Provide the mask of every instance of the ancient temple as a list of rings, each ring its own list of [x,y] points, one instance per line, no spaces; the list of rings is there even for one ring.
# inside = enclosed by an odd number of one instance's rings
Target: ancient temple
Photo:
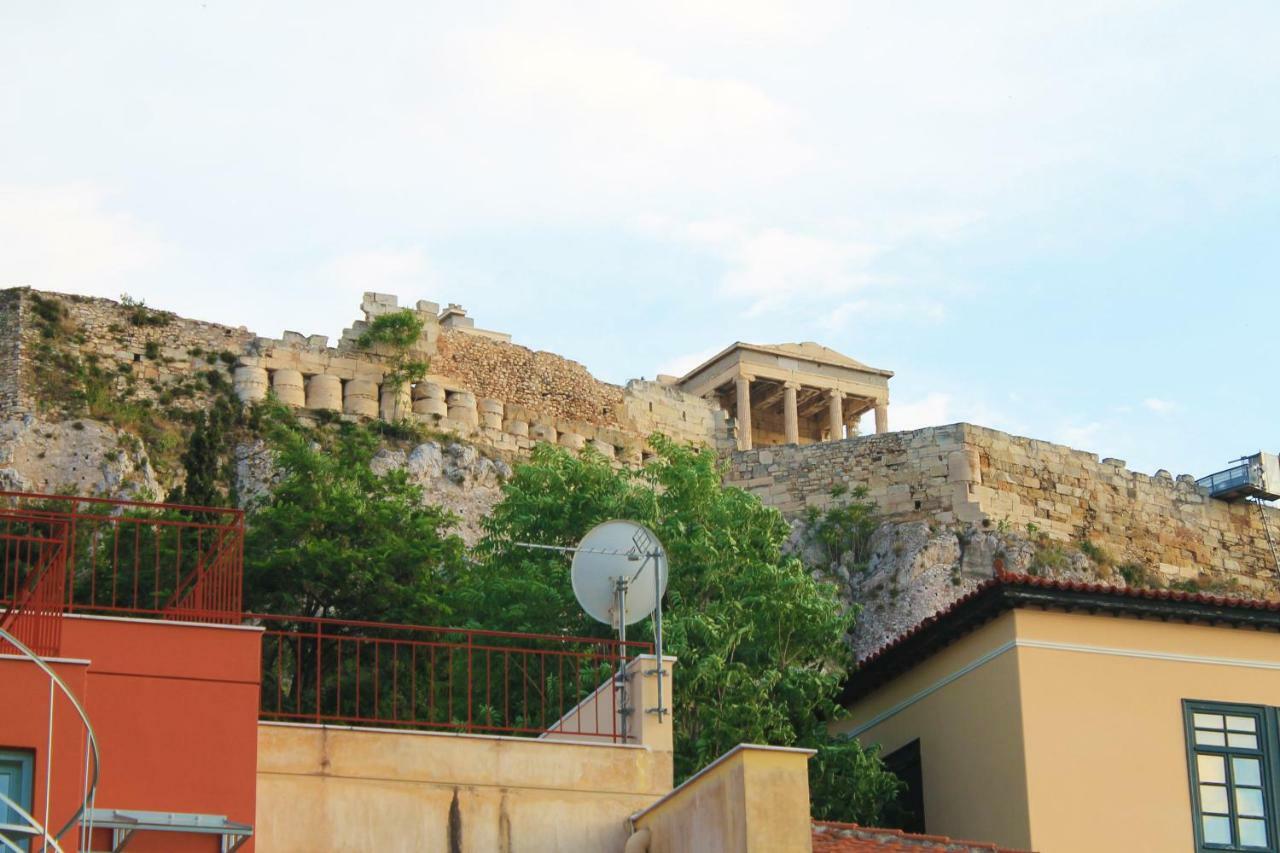
[[[870,367],[828,348],[812,342],[765,345],[736,342],[678,380],[680,389],[719,404],[736,419],[738,448],[745,451],[757,446],[781,444],[806,444],[843,439],[865,411],[874,410],[876,433],[888,432],[888,379],[894,375],[891,371]]]

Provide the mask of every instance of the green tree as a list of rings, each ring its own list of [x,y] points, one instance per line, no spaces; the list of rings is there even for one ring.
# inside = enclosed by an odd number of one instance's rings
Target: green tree
[[[379,440],[369,429],[346,423],[318,430],[304,428],[280,403],[262,403],[261,420],[279,475],[269,492],[249,507],[245,550],[246,606],[251,611],[436,625],[449,615],[443,590],[463,565],[464,543],[450,531],[455,518],[438,507],[423,505],[421,489],[408,481],[403,470],[377,474],[369,467]]]
[[[715,453],[686,447],[654,435],[655,459],[639,471],[616,469],[592,451],[578,456],[541,444],[504,487],[504,497],[486,521],[477,561],[453,591],[457,609],[479,627],[606,636],[610,630],[583,615],[572,597],[568,563],[561,555],[517,547],[516,541],[572,546],[592,525],[613,517],[633,518],[652,527],[667,548],[671,570],[664,620],[665,651],[680,658],[674,699],[677,777],[683,779],[739,742],[808,746],[820,751],[810,764],[814,815],[870,823],[880,820],[900,785],[872,752],[826,734],[825,721],[841,713],[833,698],[851,662],[844,639],[855,615],[841,605],[831,584],[815,581],[801,561],[781,553],[789,530],[781,515],[744,491],[724,486]],[[648,620],[632,630],[644,639],[651,629]]]

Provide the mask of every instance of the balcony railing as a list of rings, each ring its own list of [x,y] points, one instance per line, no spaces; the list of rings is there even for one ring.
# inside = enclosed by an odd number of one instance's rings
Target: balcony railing
[[[616,691],[608,690],[586,706],[590,712],[569,714],[614,676],[624,658],[651,652],[651,644],[602,639],[248,614],[245,619],[265,626],[260,715],[262,719],[514,735],[539,735],[551,729],[564,736],[620,740]]]
[[[244,516],[241,510],[70,496],[0,492],[0,547],[4,548],[0,597],[11,605],[36,572],[39,550],[61,548],[65,569],[60,597],[66,611],[151,615],[200,621],[239,622],[242,607]]]
[[[0,491],[0,625],[44,656],[58,652],[62,613],[75,612],[233,623],[247,620],[263,627],[260,715],[261,719],[531,736],[554,730],[558,736],[620,740],[618,693],[607,686],[626,659],[652,651],[651,644],[608,639],[418,626],[242,612],[244,516],[241,510]]]

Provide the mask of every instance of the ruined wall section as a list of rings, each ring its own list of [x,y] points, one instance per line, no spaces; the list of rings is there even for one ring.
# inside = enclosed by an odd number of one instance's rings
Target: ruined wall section
[[[186,319],[165,311],[103,299],[14,289],[0,293],[0,333],[12,356],[0,370],[0,403],[7,418],[28,412],[37,397],[49,409],[59,360],[88,361],[103,368],[122,394],[168,406],[197,408],[210,402],[208,375],[213,370],[231,380],[237,397],[249,403],[273,393],[285,404],[302,410],[359,419],[411,420],[507,456],[525,453],[541,440],[575,450],[591,445],[607,457],[633,465],[645,459],[647,437],[655,431],[698,444],[728,446],[730,428],[719,405],[655,383],[633,382],[625,389],[596,379],[578,362],[510,343],[503,334],[477,329],[456,305],[441,313],[437,302],[419,301],[411,309],[422,322],[423,332],[408,356],[430,363],[428,376],[403,388],[386,381],[396,354],[385,345],[363,346],[359,339],[378,316],[404,310],[393,295],[366,293],[360,306],[363,317],[344,331],[334,347],[326,336],[287,331],[278,338],[260,337],[245,329]],[[41,352],[49,363],[38,377],[31,365]]]
[[[626,384],[623,407],[626,420],[634,431],[643,436],[660,433],[678,441],[699,444],[708,444],[720,450],[728,450],[735,446],[732,420],[718,403],[713,403],[665,383],[640,380],[631,380]]]
[[[855,438],[826,444],[765,448],[732,453],[727,481],[752,491],[793,519],[810,507],[822,509],[833,504],[833,488],[865,485],[886,520],[896,524],[924,522],[935,527],[968,526],[978,531],[1013,531],[1077,545],[1088,542],[1109,556],[1113,564],[1132,564],[1152,571],[1152,578],[1213,584],[1222,581],[1273,595],[1280,589],[1280,579],[1263,518],[1274,536],[1280,533],[1280,510],[1246,503],[1229,503],[1209,498],[1188,475],[1175,478],[1162,470],[1154,476],[1128,470],[1120,460],[1100,460],[1095,454],[966,424]]]
[[[32,403],[21,379],[23,365],[21,328],[22,324],[23,292],[20,288],[0,292],[0,416],[10,418],[28,414],[32,411]]]

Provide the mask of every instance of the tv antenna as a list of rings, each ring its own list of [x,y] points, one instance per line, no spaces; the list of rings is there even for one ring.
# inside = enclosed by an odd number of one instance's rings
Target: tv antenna
[[[668,566],[666,552],[655,534],[645,526],[630,520],[610,520],[597,525],[586,534],[575,548],[518,542],[517,546],[572,554],[571,578],[575,597],[585,612],[597,621],[613,626],[618,632],[620,644],[618,682],[625,692],[626,628],[653,614],[654,619],[654,640],[657,668],[644,674],[656,674],[657,706],[646,711],[657,715],[660,722],[668,711],[664,703],[664,679],[662,633],[662,599],[668,582]],[[623,734],[627,730],[623,714]]]

